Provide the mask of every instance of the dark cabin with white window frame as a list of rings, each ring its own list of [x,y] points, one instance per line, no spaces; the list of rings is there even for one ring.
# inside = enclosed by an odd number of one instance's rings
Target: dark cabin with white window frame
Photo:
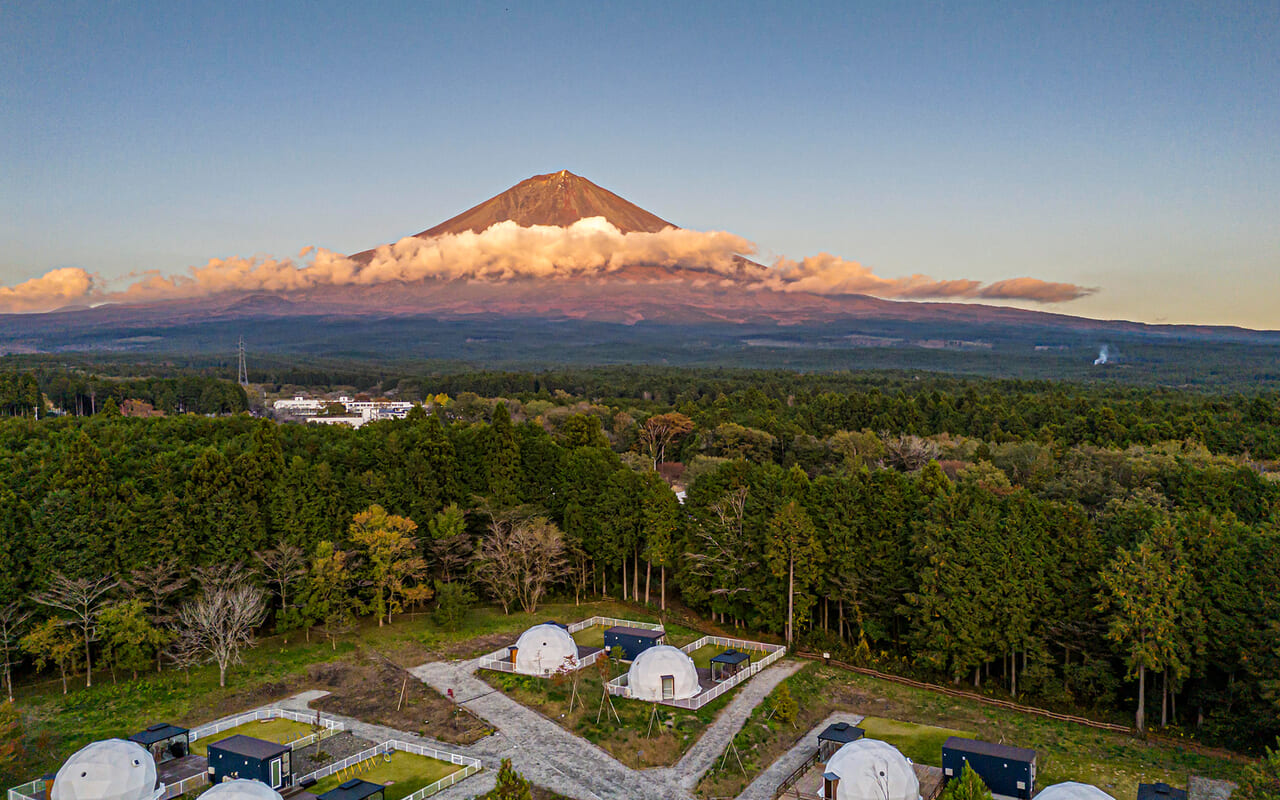
[[[237,734],[226,739],[209,744],[207,750],[208,767],[212,784],[235,778],[257,780],[276,790],[291,786],[293,782],[290,745],[271,742]]]

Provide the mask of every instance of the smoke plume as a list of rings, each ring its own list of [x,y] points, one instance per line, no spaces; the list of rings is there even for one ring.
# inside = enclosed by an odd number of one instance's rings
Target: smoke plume
[[[1106,365],[1109,361],[1110,354],[1109,347],[1110,346],[1104,345],[1100,348],[1099,354],[1092,364],[1096,365]]]
[[[999,299],[1054,303],[1076,299],[1094,291],[1086,287],[1022,277],[986,284],[973,280],[938,280],[922,274],[890,279],[875,275],[869,267],[824,253],[797,261],[778,259],[770,268],[741,258],[757,252],[754,243],[730,233],[668,228],[658,232],[622,232],[601,217],[584,218],[567,227],[545,226],[522,227],[511,221],[500,222],[480,233],[466,232],[425,239],[410,237],[376,249],[369,260],[357,260],[320,248],[306,248],[299,256],[300,264],[291,259],[216,259],[169,277],[155,270],[131,276],[119,289],[80,268],[62,268],[10,288],[0,287],[0,312],[43,311],[71,304],[155,301],[249,291],[287,292],[322,286],[364,286],[389,282],[444,281],[501,282],[522,279],[601,279],[637,267],[662,267],[664,280],[712,281],[744,288],[824,294],[864,294],[893,299]]]

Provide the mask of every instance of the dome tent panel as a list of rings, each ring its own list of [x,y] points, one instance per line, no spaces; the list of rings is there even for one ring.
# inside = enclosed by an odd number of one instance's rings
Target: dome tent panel
[[[234,779],[221,782],[204,792],[201,797],[210,800],[281,800],[281,794],[260,781],[248,779]]]
[[[517,673],[543,676],[553,674],[566,664],[576,669],[578,652],[577,643],[565,628],[553,623],[542,623],[531,627],[520,636],[515,645],[514,668]]]
[[[111,739],[92,743],[73,754],[56,773],[49,800],[152,800],[158,796],[157,773],[154,759],[146,749],[136,743],[118,739]]]
[[[692,659],[685,653],[670,645],[658,645],[645,650],[634,660],[629,670],[627,683],[632,698],[648,701],[679,700],[692,698],[698,694],[701,690],[696,668]]]
[[[1109,794],[1093,785],[1076,782],[1063,782],[1046,787],[1036,796],[1036,800],[1116,800]]]
[[[825,767],[824,782],[835,789],[830,795],[837,800],[920,800],[919,782],[911,762],[890,744],[879,740],[863,738],[845,744],[830,757]]]

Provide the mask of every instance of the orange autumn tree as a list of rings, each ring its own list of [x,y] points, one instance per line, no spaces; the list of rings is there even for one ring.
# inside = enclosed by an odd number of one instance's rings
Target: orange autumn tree
[[[418,527],[411,519],[390,514],[377,504],[355,516],[349,529],[351,540],[362,548],[369,564],[369,577],[374,589],[374,597],[371,608],[377,616],[379,626],[390,623],[392,614],[402,611],[405,603],[419,603],[430,598],[433,592],[426,582],[427,564],[419,552],[414,535]]]

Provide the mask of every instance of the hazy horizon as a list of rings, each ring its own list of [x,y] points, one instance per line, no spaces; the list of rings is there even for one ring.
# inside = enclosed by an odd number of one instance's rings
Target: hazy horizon
[[[918,274],[942,282],[996,283],[1023,277],[1099,290],[1061,303],[1006,300],[1003,304],[1099,318],[1280,328],[1272,303],[1280,294],[1280,163],[1273,144],[1280,117],[1280,9],[1245,4],[1046,8],[1007,5],[923,10],[895,5],[814,5],[803,16],[769,5],[626,8],[484,4],[459,8],[228,5],[187,12],[159,4],[117,9],[70,4],[0,10],[0,63],[14,79],[0,86],[0,218],[0,284],[8,288],[64,267],[80,268],[109,280],[154,270],[169,276],[217,259],[263,255],[290,259],[306,246],[350,254],[428,228],[534,174],[568,169],[685,228],[730,233],[754,243],[763,264],[829,254],[861,265],[891,286]]]

